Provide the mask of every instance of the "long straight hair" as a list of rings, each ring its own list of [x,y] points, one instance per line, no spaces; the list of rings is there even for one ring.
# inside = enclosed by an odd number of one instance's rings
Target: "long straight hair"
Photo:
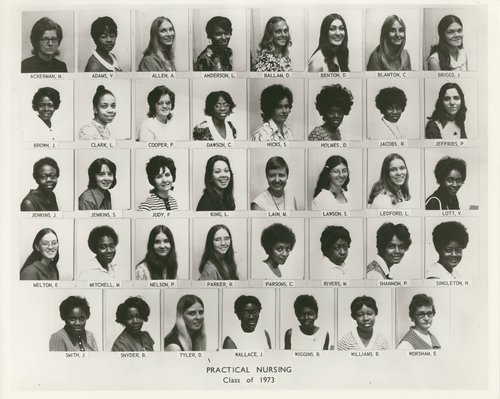
[[[401,188],[401,192],[405,201],[407,201],[411,199],[408,182],[409,180],[409,173],[406,162],[402,156],[396,153],[393,153],[388,155],[384,158],[382,166],[379,180],[373,185],[369,196],[368,203],[372,204],[375,197],[380,193],[386,190],[391,197],[391,199],[394,206],[397,202],[398,196],[398,190],[391,181],[389,177],[390,163],[394,160],[399,159],[404,163],[406,170],[406,176],[405,181]]]
[[[336,72],[333,61],[336,55],[339,65],[340,71],[345,72],[349,72],[349,64],[348,33],[345,21],[341,15],[334,13],[328,15],[323,19],[320,30],[319,44],[313,55],[319,51],[323,54],[324,58],[330,72],[331,71]],[[340,46],[335,49],[331,46],[329,39],[329,31],[331,23],[336,20],[340,20],[345,29],[345,36]]]
[[[182,346],[185,351],[206,351],[206,335],[205,324],[204,321],[201,328],[197,334],[190,334],[187,328],[183,317],[183,313],[192,306],[198,302],[202,307],[204,309],[203,301],[198,296],[190,294],[182,296],[177,303],[176,312],[176,323],[174,329],[168,334],[170,335],[176,328],[179,340]]]
[[[168,279],[175,279],[177,276],[178,265],[177,260],[176,249],[174,237],[171,231],[167,226],[161,225],[157,225],[150,232],[147,245],[147,253],[144,259],[138,264],[145,263],[150,273],[152,279],[154,280],[167,278]],[[165,258],[160,257],[155,253],[154,244],[156,237],[159,233],[163,233],[166,235],[171,247],[170,251]]]
[[[437,53],[440,67],[441,70],[451,70],[450,62],[451,58],[449,47],[446,40],[445,33],[449,26],[453,23],[458,23],[463,29],[463,24],[459,17],[452,15],[445,15],[440,21],[438,25],[438,30],[439,40],[438,44],[431,46],[429,58],[433,53]],[[459,48],[462,49],[463,47],[463,41]]]
[[[32,248],[33,250],[24,263],[20,271],[20,273],[29,265],[33,264],[34,262],[39,261],[43,259],[43,257],[39,250],[36,247],[40,242],[43,237],[47,234],[51,233],[55,235],[58,241],[58,236],[54,230],[50,228],[46,228],[39,230],[35,237],[32,244]],[[50,263],[57,269],[57,265],[59,258],[59,248],[55,257]]]
[[[221,202],[222,207],[226,209],[223,210],[235,210],[235,204],[233,192],[234,184],[234,179],[233,172],[229,160],[226,156],[220,155],[213,155],[207,162],[206,166],[204,179],[205,187],[204,191],[209,197],[218,202]],[[213,170],[214,166],[217,161],[222,161],[226,163],[229,169],[230,175],[230,179],[229,183],[227,187],[224,191],[222,197],[216,192],[212,178]]]
[[[333,155],[327,159],[325,165],[320,173],[315,190],[314,191],[313,197],[315,197],[320,193],[322,189],[329,190],[331,182],[330,177],[330,173],[333,168],[341,164],[343,164],[349,169],[346,159],[341,156]],[[348,191],[348,186],[350,179],[349,174],[341,188],[345,191]]]
[[[224,280],[238,280],[237,269],[236,263],[234,257],[233,241],[231,233],[228,227],[222,224],[218,224],[211,227],[207,234],[204,252],[201,259],[199,267],[200,274],[202,273],[207,262],[210,262],[214,264],[217,270]],[[229,273],[226,272],[222,263],[221,263],[216,255],[213,242],[215,234],[221,229],[225,230],[228,234],[230,238],[230,244],[228,249],[223,258],[223,262],[227,265]]]
[[[172,65],[172,71],[173,69],[175,72],[174,57],[175,35],[172,46],[166,48],[161,46],[158,39],[159,33],[159,29],[163,22],[169,22],[174,30],[174,35],[175,33],[175,28],[173,24],[169,18],[161,16],[153,20],[150,30],[150,40],[148,45],[146,49],[142,55],[147,56],[153,54],[157,55],[163,61]]]
[[[440,89],[437,101],[436,100],[435,108],[429,120],[438,121],[444,126],[449,122],[449,117],[445,110],[443,100],[447,90],[452,89],[456,89],[459,95],[461,100],[461,104],[460,108],[455,116],[454,121],[461,129],[461,138],[466,137],[465,127],[465,123],[467,108],[465,103],[465,99],[464,94],[462,90],[458,84],[453,82],[446,82]]]

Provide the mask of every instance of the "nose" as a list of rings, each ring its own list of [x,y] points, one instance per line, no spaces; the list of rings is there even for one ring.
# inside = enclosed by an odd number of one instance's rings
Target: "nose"
[[[345,255],[347,252],[346,248],[340,248],[339,250],[339,254],[341,255]]]

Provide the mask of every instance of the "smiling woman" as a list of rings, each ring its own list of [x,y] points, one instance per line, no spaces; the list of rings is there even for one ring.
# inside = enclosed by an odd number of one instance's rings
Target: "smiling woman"
[[[291,60],[289,56],[289,48],[292,44],[288,25],[285,19],[279,16],[276,16],[269,19],[266,24],[264,34],[259,45],[257,58],[252,64],[252,71],[259,72],[285,72],[292,71],[292,67]]]
[[[116,165],[111,161],[105,158],[98,158],[92,162],[88,169],[88,174],[89,182],[86,190],[79,196],[78,207],[79,210],[108,210],[112,209],[111,195],[109,190],[116,186],[117,181],[116,176]]]
[[[350,176],[348,162],[343,156],[334,155],[328,158],[319,176],[313,195],[313,199],[311,205],[312,210],[350,209],[350,197],[348,193],[348,185],[350,181]]]
[[[214,140],[218,141],[233,140],[237,138],[237,132],[232,122],[227,119],[236,106],[230,94],[225,91],[210,92],[206,98],[204,112],[209,118],[195,126],[193,130],[193,140]]]
[[[175,71],[174,53],[175,33],[175,29],[170,19],[163,16],[158,17],[152,22],[150,32],[150,40],[148,45],[138,66],[138,71]]]
[[[438,189],[426,199],[425,210],[456,210],[460,209],[459,200],[458,202],[457,194],[464,183],[467,175],[467,165],[465,161],[459,158],[444,157],[437,162],[434,172],[436,180],[439,185]]]
[[[79,140],[106,140],[110,139],[111,135],[108,125],[112,123],[116,115],[116,99],[113,93],[105,88],[103,85],[99,85],[97,88],[92,100],[93,106],[94,118],[89,122],[82,126],[79,131]]]
[[[262,231],[261,238],[261,244],[268,256],[263,262],[264,264],[264,279],[283,278],[283,273],[279,266],[285,265],[285,264],[296,243],[296,237],[293,231],[288,227],[278,222],[267,227]]]
[[[203,194],[200,199],[197,206],[196,211],[230,211],[235,210],[235,205],[233,193],[234,182],[232,170],[228,158],[222,155],[214,155],[207,161],[204,178],[205,188]]]
[[[20,271],[20,280],[59,280],[59,272],[57,266],[59,258],[59,242],[58,237],[55,231],[49,228],[44,228],[37,233],[33,241],[32,246],[33,250],[24,263]]]
[[[37,188],[29,191],[22,201],[20,207],[22,211],[32,212],[37,211],[59,211],[56,197],[53,191],[56,188],[60,173],[59,167],[56,161],[49,157],[38,160],[33,166],[33,177],[38,186]]]
[[[228,47],[232,34],[232,23],[228,18],[221,16],[215,16],[208,21],[205,28],[207,36],[211,43],[199,54],[195,63],[194,68],[195,71],[232,71],[233,65],[233,53],[232,49]]]
[[[138,208],[139,211],[176,210],[178,209],[178,202],[172,194],[174,187],[173,185],[176,179],[176,167],[174,161],[170,158],[159,155],[150,159],[146,166],[146,171],[149,183],[153,188],[150,192],[150,196],[145,201],[141,202]]]
[[[113,72],[122,71],[115,56],[111,51],[115,46],[118,32],[116,22],[111,18],[107,16],[96,19],[91,26],[91,35],[96,45],[96,49],[92,53],[85,68],[85,72]]]
[[[98,226],[91,231],[88,238],[88,248],[96,255],[89,266],[80,273],[79,279],[85,281],[92,280],[96,281],[109,280],[115,280],[115,275],[116,263],[113,263],[116,253],[116,248],[118,244],[118,235],[112,227],[108,226]]]
[[[427,60],[427,65],[429,70],[436,70],[467,71],[468,67],[467,55],[463,47],[463,25],[461,19],[454,15],[446,15],[439,22],[438,26],[439,44],[431,46],[430,54]]]
[[[207,234],[204,252],[201,259],[199,267],[200,276],[198,280],[238,280],[237,267],[234,257],[234,251],[231,233],[228,227],[222,224],[212,226]]]

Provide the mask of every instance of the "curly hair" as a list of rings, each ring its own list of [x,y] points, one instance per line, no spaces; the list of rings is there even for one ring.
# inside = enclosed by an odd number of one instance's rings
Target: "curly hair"
[[[286,24],[288,29],[288,24],[284,18],[279,16],[274,16],[269,19],[266,24],[263,36],[259,44],[258,48],[258,52],[265,50],[274,51],[274,47],[273,34],[274,25],[282,21]],[[284,56],[288,55],[288,50],[290,46],[291,48],[292,43],[290,33],[286,42],[281,51],[282,55]]]
[[[340,108],[343,115],[349,115],[353,104],[353,97],[351,91],[339,84],[332,84],[334,85],[323,86],[323,87],[316,97],[316,108],[319,114],[322,116],[323,120],[326,120],[327,115],[333,106]]]
[[[463,250],[467,247],[469,240],[469,235],[464,225],[459,222],[455,221],[449,221],[438,224],[433,230],[432,235],[433,244],[437,252],[438,252],[447,246],[449,243],[454,241],[458,243]]]
[[[266,122],[270,120],[273,113],[278,106],[280,101],[286,98],[288,101],[290,109],[292,108],[293,104],[293,95],[290,89],[284,86],[279,84],[275,84],[267,87],[262,91],[260,98],[260,108],[262,112],[261,115],[263,121]]]
[[[393,105],[401,106],[403,112],[405,110],[407,103],[407,98],[403,90],[396,87],[389,87],[381,89],[375,98],[375,104],[377,108],[383,114],[387,108]]]
[[[262,306],[260,301],[257,297],[250,295],[241,295],[235,300],[234,307],[234,312],[240,319],[240,316],[244,309],[245,305],[250,304],[251,304],[255,305],[258,309],[260,311],[262,310]]]
[[[412,242],[409,230],[404,224],[395,224],[391,222],[386,222],[379,227],[376,234],[376,246],[378,254],[381,255],[391,241],[394,236],[395,236],[404,243],[405,249],[406,251],[411,246]]]
[[[229,113],[232,113],[236,105],[233,100],[231,96],[228,92],[224,91],[216,91],[208,94],[205,101],[205,106],[204,111],[205,115],[213,117],[215,112],[213,110],[219,98],[222,97],[224,101],[228,103],[229,109]]]
[[[333,155],[328,158],[322,170],[319,175],[315,190],[314,189],[313,197],[316,197],[321,191],[323,189],[329,190],[331,182],[330,173],[332,169],[339,165],[344,164],[349,171],[348,161],[344,157],[337,155]],[[350,180],[349,173],[346,179],[342,186],[343,191],[348,191],[348,185]]]
[[[118,236],[114,229],[109,226],[105,225],[103,226],[99,226],[92,229],[90,233],[87,241],[89,249],[94,253],[97,253],[97,244],[100,238],[108,236],[112,239],[115,245],[118,245]]]
[[[419,307],[425,306],[430,307],[432,307],[432,311],[434,315],[436,314],[436,310],[433,302],[433,298],[427,295],[422,293],[423,294],[417,294],[413,296],[409,305],[409,316],[412,321],[415,317],[416,309]]]
[[[273,247],[276,243],[281,242],[290,244],[290,250],[293,250],[294,246],[296,242],[296,237],[293,231],[288,227],[280,223],[275,223],[263,229],[261,236],[261,244],[267,254],[269,255]]]
[[[43,97],[48,97],[52,101],[55,111],[59,108],[61,102],[60,95],[59,91],[53,88],[49,87],[42,87],[37,90],[33,97],[32,102],[32,108],[34,111],[38,111],[38,107],[40,102]]]
[[[90,308],[88,303],[85,297],[75,296],[70,296],[62,301],[59,307],[59,311],[60,317],[64,322],[71,311],[76,308],[80,308],[84,313],[87,319],[90,317]]]
[[[135,297],[129,297],[122,303],[117,307],[116,314],[116,322],[125,326],[126,321],[127,317],[127,311],[132,308],[136,308],[140,315],[141,319],[147,322],[150,314],[150,308],[148,304],[139,296]]]
[[[375,312],[375,315],[378,315],[378,310],[377,305],[375,299],[369,296],[359,296],[361,297],[356,297],[352,302],[350,306],[351,316],[354,319],[356,319],[356,314],[364,305],[371,309]]]
[[[351,243],[351,238],[349,232],[345,227],[341,226],[335,226],[327,226],[323,231],[320,238],[321,246],[321,250],[324,256],[326,256],[331,247],[340,239],[344,240],[349,246]]]
[[[161,85],[156,87],[147,95],[147,100],[149,108],[147,115],[150,119],[156,116],[156,103],[165,95],[169,95],[170,105],[170,110],[173,111],[175,107],[175,93],[165,86]],[[168,113],[167,120],[170,120],[172,117],[172,113]]]
[[[172,176],[173,182],[177,181],[176,180],[176,167],[174,161],[170,158],[162,155],[158,155],[151,158],[146,165],[146,170],[148,181],[153,188],[150,192],[153,193],[156,189],[155,178],[158,174],[162,173],[162,170],[168,169]]]
[[[467,180],[466,179],[467,169],[467,165],[465,161],[459,158],[452,158],[448,156],[442,158],[438,161],[434,170],[434,174],[437,182],[440,185],[444,184],[445,181],[451,171],[455,170],[459,172],[463,181]]]
[[[56,171],[56,174],[58,178],[60,175],[60,170],[58,165],[56,161],[53,159],[49,157],[45,157],[41,159],[34,163],[32,175],[35,181],[38,183],[39,177],[39,172],[42,167],[46,165],[53,167]]]

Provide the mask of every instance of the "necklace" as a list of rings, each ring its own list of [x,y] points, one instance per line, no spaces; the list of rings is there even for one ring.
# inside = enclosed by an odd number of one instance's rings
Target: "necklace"
[[[278,203],[277,203],[275,198],[272,193],[268,190],[275,205],[277,210],[280,210]],[[279,198],[283,198],[283,210],[286,210],[286,201],[284,192],[282,197],[276,197]]]

